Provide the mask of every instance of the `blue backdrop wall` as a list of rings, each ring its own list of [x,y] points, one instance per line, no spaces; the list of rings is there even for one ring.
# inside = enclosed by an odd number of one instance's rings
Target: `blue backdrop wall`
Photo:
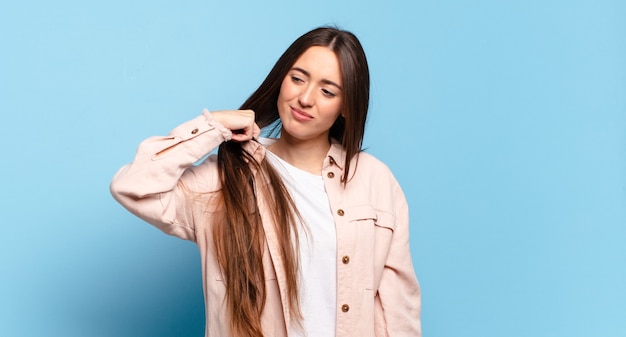
[[[112,200],[107,184],[118,167],[131,160],[138,142],[149,136],[166,134],[171,128],[199,114],[203,106],[213,110],[236,108],[261,81],[282,51],[299,35],[319,25],[336,24],[358,34],[368,54],[373,81],[372,106],[365,144],[369,151],[389,164],[401,183],[410,202],[412,255],[423,290],[423,321],[425,337],[582,336],[626,337],[626,2],[616,0],[530,1],[248,1],[81,1],[63,0],[9,2],[0,5],[0,74],[2,225],[0,237],[0,336],[202,336],[204,323],[199,257],[195,245],[169,237],[133,217]]]

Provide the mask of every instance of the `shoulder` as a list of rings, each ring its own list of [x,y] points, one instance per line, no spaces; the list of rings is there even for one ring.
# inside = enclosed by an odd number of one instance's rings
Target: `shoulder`
[[[390,173],[390,170],[386,164],[379,159],[373,155],[367,152],[363,151],[361,151],[357,156],[359,163],[363,163],[367,166],[374,170],[385,171],[389,171]]]
[[[365,152],[361,152],[353,158],[350,164],[350,178],[346,187],[352,191],[358,191],[384,205],[387,201],[403,199],[404,198],[402,190],[396,178],[389,167],[382,161],[370,153]]]
[[[369,153],[362,151],[356,157],[351,164],[354,168],[355,176],[374,179],[378,181],[383,180],[397,184],[396,180],[390,168],[382,161],[373,155]]]

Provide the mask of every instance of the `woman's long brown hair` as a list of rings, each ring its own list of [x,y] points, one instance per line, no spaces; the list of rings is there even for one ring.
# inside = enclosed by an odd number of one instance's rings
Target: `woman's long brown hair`
[[[297,278],[299,269],[298,224],[299,213],[279,175],[265,159],[259,163],[236,142],[230,140],[220,145],[218,152],[218,166],[222,185],[223,219],[213,227],[217,259],[225,278],[227,306],[231,317],[230,325],[232,337],[263,337],[261,318],[266,299],[263,260],[265,237],[257,202],[257,198],[262,198],[268,204],[280,245],[279,249],[284,265],[290,314],[297,323],[302,319],[299,303]],[[284,52],[261,85],[243,104],[240,108],[255,110],[256,122],[261,129],[277,124],[279,118],[277,103],[281,85],[289,70],[300,56],[311,46],[325,46],[334,51],[338,58],[342,74],[343,90],[342,114],[330,129],[330,137],[341,143],[347,154],[341,179],[343,185],[348,184],[351,160],[361,149],[369,101],[369,72],[366,57],[360,42],[352,33],[331,27],[321,27],[302,35]]]

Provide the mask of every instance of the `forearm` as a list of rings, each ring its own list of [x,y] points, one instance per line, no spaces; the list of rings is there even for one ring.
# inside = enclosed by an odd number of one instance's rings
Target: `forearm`
[[[179,187],[182,182],[187,181],[187,185],[193,185],[196,178],[194,172],[185,172],[195,163],[209,153],[223,142],[230,139],[231,132],[215,121],[206,109],[202,115],[182,124],[171,131],[169,135],[164,137],[151,137],[142,142],[139,146],[134,160],[120,169],[114,177],[110,187],[113,197],[132,213],[171,234],[181,236],[166,227],[174,225],[191,225],[183,223],[184,214],[177,211],[181,203],[185,202],[183,194]],[[186,239],[193,239],[184,234]]]

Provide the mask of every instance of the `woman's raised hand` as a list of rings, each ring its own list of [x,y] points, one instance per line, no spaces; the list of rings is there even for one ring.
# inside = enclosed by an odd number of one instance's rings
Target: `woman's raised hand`
[[[220,111],[215,111],[211,112],[211,116],[225,127],[232,131],[232,140],[239,142],[243,142],[258,138],[260,134],[260,129],[255,122],[255,113],[251,110],[222,110]]]

